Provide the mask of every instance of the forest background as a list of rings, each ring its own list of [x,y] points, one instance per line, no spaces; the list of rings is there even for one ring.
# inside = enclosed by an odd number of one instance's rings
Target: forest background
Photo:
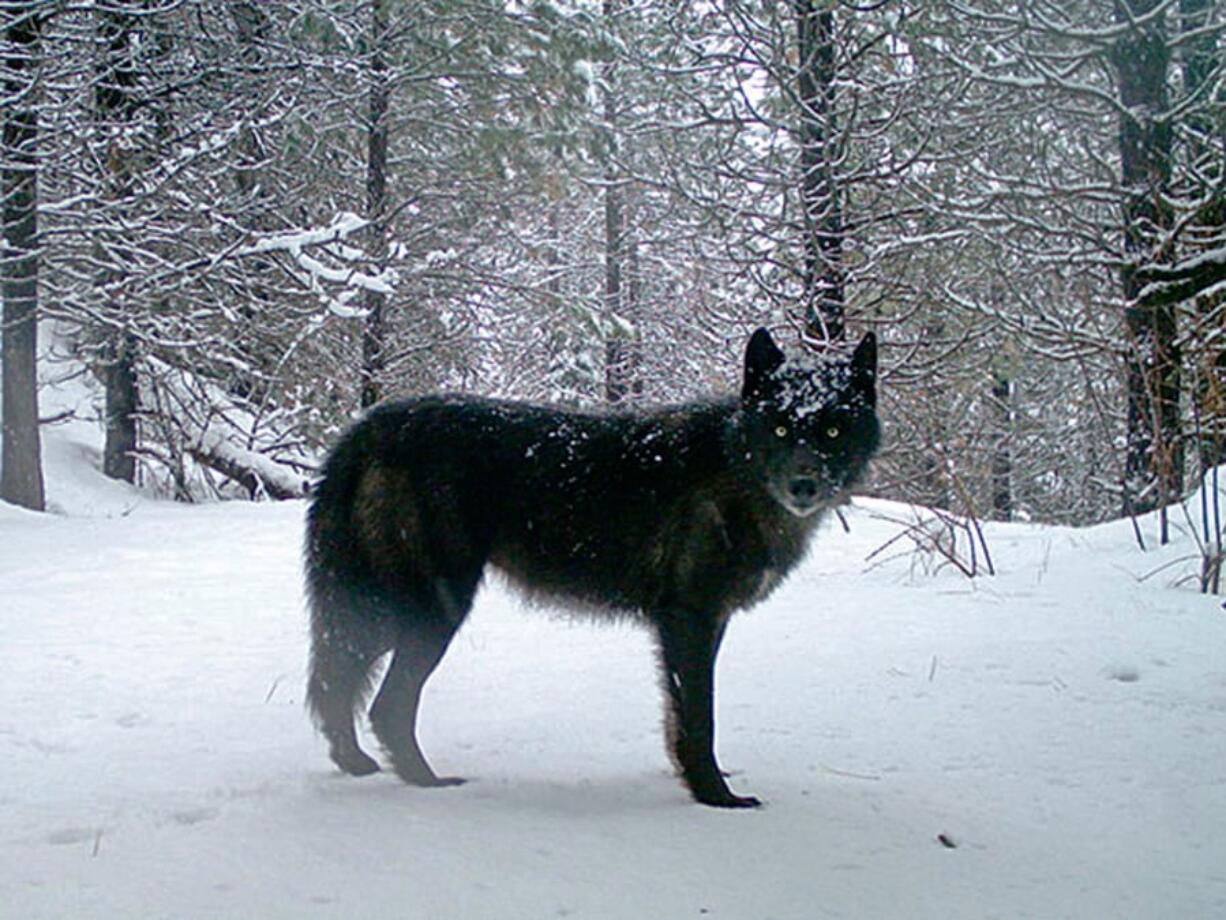
[[[840,1],[325,0],[44,0],[0,3],[3,219],[3,500],[44,507],[39,441],[38,389],[84,373],[96,387],[105,473],[180,499],[301,495],[328,443],[361,409],[386,396],[450,389],[580,405],[671,401],[735,387],[742,344],[755,325],[773,326],[789,350],[829,348],[872,328],[881,338],[884,446],[871,492],[976,517],[1087,523],[1165,506],[1226,452],[1226,152],[1225,6],[1212,0]]]

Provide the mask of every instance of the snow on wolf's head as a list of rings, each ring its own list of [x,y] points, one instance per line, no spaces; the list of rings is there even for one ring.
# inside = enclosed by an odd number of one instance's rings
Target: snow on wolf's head
[[[868,332],[850,356],[832,353],[787,359],[766,329],[760,328],[752,335],[745,352],[738,446],[771,495],[790,512],[803,518],[845,500],[849,488],[862,476],[879,443],[880,429],[876,414],[876,338]]]

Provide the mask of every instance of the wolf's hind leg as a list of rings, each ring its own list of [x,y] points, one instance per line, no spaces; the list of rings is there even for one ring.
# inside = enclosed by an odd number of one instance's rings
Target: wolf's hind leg
[[[429,765],[417,741],[417,717],[423,687],[441,660],[467,609],[466,603],[462,611],[448,610],[449,615],[422,616],[403,622],[391,663],[370,711],[371,726],[385,749],[398,776],[407,783],[420,786],[459,785],[464,780],[456,777],[439,777]]]

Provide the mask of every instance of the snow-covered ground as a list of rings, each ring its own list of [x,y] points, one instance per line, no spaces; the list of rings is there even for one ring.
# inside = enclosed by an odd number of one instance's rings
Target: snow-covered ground
[[[1205,918],[1226,916],[1226,615],[1219,600],[1171,585],[1197,566],[1191,559],[1145,575],[1196,550],[1184,534],[1169,549],[1140,551],[1128,522],[1080,530],[1014,524],[987,528],[998,576],[968,580],[947,566],[934,573],[901,543],[867,563],[865,558],[897,533],[905,508],[864,500],[848,513],[850,534],[831,521],[803,569],[765,605],[733,622],[719,667],[718,750],[735,789],[767,801],[760,811],[726,812],[695,806],[671,775],[660,738],[660,708],[649,638],[629,627],[600,627],[525,608],[498,583],[490,584],[426,693],[422,743],[440,771],[470,777],[469,785],[438,790],[408,789],[386,774],[355,781],[333,770],[302,708],[306,634],[298,565],[303,503],[184,506],[151,500],[94,474],[96,454],[73,427],[48,432],[49,515],[0,506],[0,917],[607,918]]]

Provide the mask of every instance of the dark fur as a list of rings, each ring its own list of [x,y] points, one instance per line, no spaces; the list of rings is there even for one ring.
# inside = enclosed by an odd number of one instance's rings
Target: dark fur
[[[718,806],[754,806],[758,800],[731,793],[714,758],[712,706],[714,664],[728,616],[763,599],[800,560],[822,512],[843,500],[879,443],[875,409],[875,341],[867,335],[851,359],[787,362],[764,329],[757,331],[746,349],[744,386],[740,397],[640,412],[587,413],[463,396],[432,397],[381,404],[348,431],[333,449],[309,514],[306,554],[313,641],[308,700],[336,764],[357,776],[379,769],[357,744],[353,714],[366,698],[372,664],[388,649],[395,653],[369,714],[372,726],[400,778],[419,786],[455,783],[432,772],[416,740],[416,716],[421,689],[467,614],[487,563],[533,595],[644,620],[658,634],[672,756],[696,800]]]

